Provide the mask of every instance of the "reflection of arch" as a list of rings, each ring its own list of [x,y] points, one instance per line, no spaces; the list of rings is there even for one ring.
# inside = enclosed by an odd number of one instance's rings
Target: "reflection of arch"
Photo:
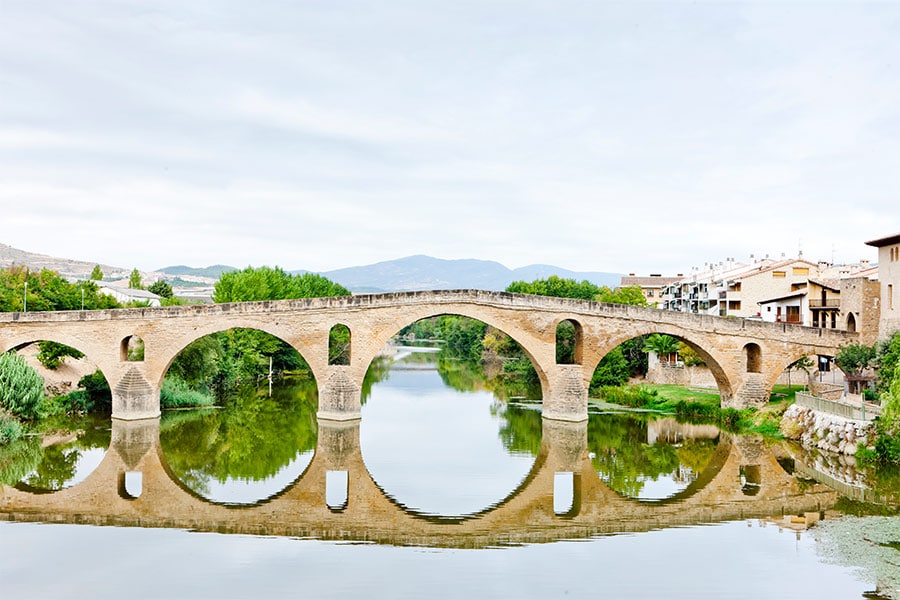
[[[546,462],[547,456],[542,444],[542,452],[536,456],[532,467],[517,487],[505,497],[477,512],[458,516],[435,515],[407,507],[387,492],[374,478],[363,460],[363,466],[370,481],[386,500],[392,505],[415,519],[438,524],[457,524],[469,521],[475,521],[504,507],[528,489],[533,482],[542,474]]]
[[[627,497],[610,488],[615,494],[626,500],[640,504],[661,506],[680,503],[700,492],[718,476],[728,459],[732,449],[732,442],[725,436],[720,435],[716,449],[708,464],[695,480],[682,490],[668,497],[660,499],[643,499]]]
[[[120,360],[123,362],[142,362],[144,359],[144,343],[142,339],[134,334],[123,339],[120,344]]]
[[[557,324],[555,337],[556,351],[556,364],[582,364],[583,340],[583,330],[582,326],[579,322],[572,319],[566,319],[561,321]]]
[[[163,471],[175,486],[192,498],[210,506],[217,506],[237,510],[246,509],[267,504],[284,496],[296,487],[310,470],[316,454],[300,475],[282,489],[265,498],[249,503],[220,502],[209,499],[200,494],[185,484],[171,468],[167,461],[161,444],[157,444],[155,450],[160,465]]]
[[[490,308],[476,305],[459,305],[447,310],[442,310],[438,307],[422,306],[418,314],[411,317],[406,314],[378,332],[372,332],[371,343],[366,345],[373,350],[364,357],[365,363],[363,373],[370,368],[379,350],[401,330],[416,322],[426,319],[443,316],[461,316],[479,321],[505,334],[515,341],[522,349],[531,362],[539,378],[543,397],[547,397],[549,387],[547,375],[542,364],[536,357],[542,348],[543,344],[523,330],[513,330],[510,324],[494,317]]]
[[[328,365],[349,365],[351,357],[351,333],[349,327],[343,324],[336,324],[331,329],[329,333],[329,342]]]
[[[846,326],[846,331],[854,334],[857,330],[856,319],[853,313],[849,312],[847,317]]]
[[[744,346],[744,351],[746,370],[747,373],[762,373],[762,354],[760,346],[754,343],[749,343]]]

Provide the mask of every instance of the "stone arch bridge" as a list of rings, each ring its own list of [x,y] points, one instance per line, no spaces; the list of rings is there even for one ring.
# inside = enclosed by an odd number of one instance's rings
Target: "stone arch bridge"
[[[714,374],[724,406],[742,407],[763,404],[780,372],[800,357],[815,354],[833,356],[840,345],[857,340],[857,334],[789,325],[550,297],[470,290],[376,294],[340,297],[152,308],[0,314],[0,353],[38,341],[53,341],[77,348],[103,372],[113,393],[113,418],[132,420],[157,417],[160,413],[159,395],[161,383],[171,362],[188,344],[204,336],[233,328],[253,328],[272,334],[294,346],[309,364],[319,388],[319,417],[336,420],[359,419],[361,386],[367,369],[386,343],[402,328],[422,318],[451,314],[475,318],[508,334],[522,346],[534,364],[542,385],[544,418],[575,421],[587,419],[587,387],[600,359],[621,343],[642,334],[661,333],[678,337],[698,352]],[[556,328],[562,321],[570,321],[576,330],[575,364],[556,364]],[[329,364],[329,332],[337,325],[348,327],[351,337],[349,364]],[[137,336],[145,343],[143,361],[128,360],[128,342]]]

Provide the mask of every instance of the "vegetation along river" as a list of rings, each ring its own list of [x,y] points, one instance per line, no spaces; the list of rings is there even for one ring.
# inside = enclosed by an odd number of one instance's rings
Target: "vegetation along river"
[[[883,540],[874,553],[861,552],[856,533],[875,523],[881,534],[892,530],[876,521],[895,510],[896,481],[854,470],[836,458],[813,454],[793,445],[646,414],[595,411],[582,425],[542,421],[538,390],[489,383],[478,366],[431,351],[400,349],[371,368],[360,421],[345,423],[317,421],[314,381],[290,378],[268,390],[247,389],[221,408],[165,412],[158,422],[121,426],[104,417],[47,423],[48,435],[29,437],[1,450],[0,573],[4,598],[271,598],[280,597],[461,598],[862,598],[866,592],[896,593],[889,565],[900,563],[896,538]]]

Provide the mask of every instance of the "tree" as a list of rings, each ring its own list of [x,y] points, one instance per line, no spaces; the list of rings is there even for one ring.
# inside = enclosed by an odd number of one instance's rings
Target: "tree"
[[[622,287],[614,289],[604,286],[600,290],[596,298],[599,302],[630,305],[637,306],[647,306],[648,304],[640,286],[634,286]]]
[[[241,271],[234,271],[223,274],[215,286],[212,300],[217,303],[306,298],[350,295],[350,291],[323,276],[312,273],[292,275],[277,267],[272,268],[264,266],[258,268],[248,267]]]
[[[851,344],[846,346],[842,346],[837,353],[834,360],[837,365],[846,375],[853,376],[861,376],[863,371],[873,365],[875,357],[875,348],[861,344]]]
[[[76,349],[66,345],[49,341],[43,341],[39,343],[39,351],[37,355],[37,359],[42,365],[48,369],[53,370],[57,369],[64,361],[65,357],[71,357],[77,360],[85,355]]]
[[[134,268],[130,275],[129,280],[129,289],[143,289],[141,275],[137,268]]]
[[[651,334],[645,339],[643,348],[644,352],[654,352],[661,358],[665,357],[665,362],[670,363],[674,362],[677,358],[677,354],[679,347],[679,340],[671,336],[660,334]]]
[[[120,307],[119,303],[109,295],[99,293],[99,289],[95,281],[83,281],[71,283],[54,271],[46,269],[36,272],[19,266],[0,270],[0,312],[23,311],[25,285],[27,281],[27,311],[70,310],[80,310],[83,304],[85,309],[103,309]]]
[[[172,286],[167,281],[160,279],[155,282],[148,287],[147,290],[148,291],[166,299],[172,298],[174,294]]]
[[[100,266],[101,265],[95,265],[90,275],[90,280],[95,281],[100,281],[103,279],[104,275]]]
[[[579,282],[573,279],[566,279],[553,275],[545,279],[535,280],[531,282],[517,281],[512,282],[506,289],[507,292],[587,300],[592,301],[600,294],[601,290],[598,286],[586,280]]]

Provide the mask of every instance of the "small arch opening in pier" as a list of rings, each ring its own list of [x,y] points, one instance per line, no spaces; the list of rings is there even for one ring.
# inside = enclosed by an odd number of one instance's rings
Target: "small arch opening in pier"
[[[123,362],[140,362],[144,361],[145,348],[143,340],[139,336],[133,335],[123,339],[120,345],[120,360]]]
[[[328,365],[349,365],[351,358],[351,331],[345,324],[336,324],[331,329],[329,333]]]
[[[746,368],[746,372],[751,373],[762,373],[762,352],[760,346],[754,343],[749,343],[744,346],[744,351]]]
[[[578,476],[574,473],[570,471],[554,473],[553,503],[554,513],[557,516],[570,518],[576,516],[578,511],[577,493],[578,481]]]
[[[560,322],[556,328],[556,364],[581,364],[582,360],[583,340],[583,333],[581,324],[571,319],[567,319]]]
[[[330,470],[326,471],[325,492],[326,506],[333,511],[341,511],[347,508],[349,496],[349,475],[347,470]]]
[[[747,496],[754,496],[759,493],[761,486],[761,470],[759,465],[744,465],[739,468],[741,487],[742,493]]]
[[[129,471],[121,474],[120,478],[119,493],[120,497],[129,500],[139,499],[143,491],[143,474],[139,471]]]

